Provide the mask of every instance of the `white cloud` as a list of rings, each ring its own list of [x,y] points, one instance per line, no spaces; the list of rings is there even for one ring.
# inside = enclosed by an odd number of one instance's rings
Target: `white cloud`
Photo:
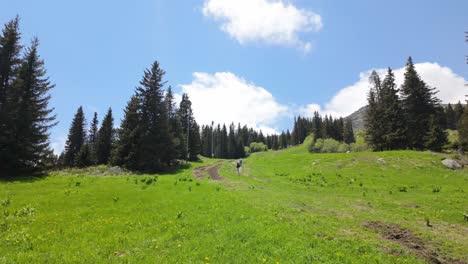
[[[355,83],[342,89],[328,102],[323,107],[317,104],[313,103],[303,107],[299,108],[298,112],[303,115],[311,117],[314,111],[318,111],[324,114],[330,114],[337,117],[341,116],[345,117],[367,104],[367,95],[369,88],[368,79],[372,70],[364,72],[360,72],[359,80]],[[464,84],[468,82],[462,77],[453,72],[450,68],[441,66],[436,63],[419,63],[415,64],[416,70],[424,81],[430,86],[435,88],[440,91],[436,96],[444,103],[455,103],[459,101],[463,101],[465,94],[468,94],[468,89]],[[396,83],[399,87],[403,83],[405,68],[404,67],[394,70]],[[387,69],[376,69],[376,70],[383,79]]]
[[[279,104],[270,92],[265,89],[247,81],[229,72],[218,72],[214,74],[198,72],[193,74],[193,83],[180,85],[183,92],[189,95],[196,120],[201,124],[211,124],[212,121],[219,123],[228,125],[232,122],[244,124],[255,129],[260,129],[266,134],[271,134],[277,132],[275,125],[278,119],[286,115],[288,110],[286,106]]]
[[[50,145],[52,149],[53,150],[55,155],[60,155],[61,153],[64,149],[67,138],[66,136],[58,136],[51,139]]]
[[[286,3],[282,0],[205,0],[203,7],[203,12],[204,16],[209,17],[221,22],[220,28],[241,44],[256,42],[296,47],[307,53],[313,48],[311,43],[300,39],[299,34],[307,32],[319,31],[322,27],[322,23],[321,16],[311,11],[303,9],[299,9],[290,3]]]

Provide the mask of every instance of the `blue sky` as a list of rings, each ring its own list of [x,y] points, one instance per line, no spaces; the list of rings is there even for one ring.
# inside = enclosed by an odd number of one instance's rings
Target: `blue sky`
[[[428,83],[440,89],[442,99],[447,102],[462,100],[467,91],[463,84],[467,78],[468,68],[464,56],[468,54],[468,43],[464,43],[464,32],[468,30],[468,1],[341,1],[319,0],[308,1],[252,0],[248,1],[206,0],[165,1],[157,0],[131,1],[91,0],[69,1],[1,0],[0,17],[1,25],[19,14],[24,44],[36,36],[41,40],[40,53],[45,62],[49,77],[57,86],[52,92],[51,106],[55,107],[60,124],[52,130],[51,138],[55,149],[60,150],[66,137],[71,120],[78,106],[83,105],[89,120],[94,110],[102,117],[109,106],[113,108],[117,125],[122,117],[122,110],[146,68],[156,59],[167,72],[166,79],[178,93],[187,92],[193,98],[196,117],[203,122],[210,120],[230,122],[238,121],[270,131],[285,129],[291,126],[292,116],[309,114],[314,110],[337,115],[347,115],[365,102],[366,82],[368,70],[390,68],[401,69],[410,54],[418,64],[423,78],[427,77]]]

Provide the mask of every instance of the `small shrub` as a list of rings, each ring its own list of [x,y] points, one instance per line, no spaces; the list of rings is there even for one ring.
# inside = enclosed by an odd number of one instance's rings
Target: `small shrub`
[[[407,192],[408,187],[406,186],[402,186],[398,187],[399,192]]]
[[[435,193],[439,193],[441,191],[442,187],[440,186],[434,186],[436,187],[432,187],[432,192]]]
[[[261,152],[269,150],[268,149],[268,147],[262,142],[252,142],[249,146],[249,153]]]
[[[7,199],[1,201],[0,204],[4,207],[8,207],[11,203],[11,198],[10,197],[6,198]]]

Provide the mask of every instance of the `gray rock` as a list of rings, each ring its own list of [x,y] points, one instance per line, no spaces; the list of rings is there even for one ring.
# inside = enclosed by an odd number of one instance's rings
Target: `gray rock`
[[[380,164],[384,164],[387,162],[382,158],[380,158],[376,161]]]
[[[454,160],[449,158],[445,158],[447,159],[442,160],[442,164],[446,166],[447,168],[454,169],[461,169],[463,166],[461,164]]]

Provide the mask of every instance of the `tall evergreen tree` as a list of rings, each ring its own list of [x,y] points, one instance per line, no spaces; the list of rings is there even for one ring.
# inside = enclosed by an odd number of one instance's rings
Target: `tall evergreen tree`
[[[14,120],[12,118],[11,113],[13,113],[14,103],[9,101],[14,100],[13,93],[13,83],[15,82],[21,63],[20,53],[22,48],[20,41],[21,37],[19,29],[19,16],[5,24],[5,25],[0,36],[0,175],[5,175],[15,170],[14,164],[15,162],[15,140],[14,142],[15,133],[13,129]]]
[[[124,110],[124,117],[118,130],[117,137],[118,138],[112,155],[112,164],[125,167],[126,169],[133,170],[138,170],[139,150],[139,144],[142,134],[140,124],[140,99],[137,95],[133,95],[127,104],[126,108]]]
[[[430,117],[429,130],[424,137],[425,147],[428,149],[434,151],[441,152],[444,145],[448,144],[447,136],[447,132],[441,127],[437,118],[434,114]]]
[[[406,67],[403,84],[401,88],[402,101],[402,105],[405,112],[405,117],[407,125],[407,141],[409,148],[420,150],[424,149],[425,143],[421,135],[426,135],[430,129],[430,116],[435,114],[435,107],[439,104],[439,100],[435,96],[435,88],[430,88],[420,77],[416,70],[411,57],[409,57]]]
[[[98,126],[98,119],[97,112],[94,112],[93,118],[91,124],[88,134],[89,154],[92,166],[97,164],[97,146]]]
[[[167,154],[169,160],[178,159],[184,151],[183,146],[184,139],[184,135],[182,126],[180,118],[177,113],[177,109],[175,103],[174,95],[172,91],[172,87],[170,85],[167,90],[165,95],[164,102],[166,106],[169,123],[169,128],[173,142],[171,147],[169,145]]]
[[[200,147],[200,137],[199,128],[194,118],[193,113],[191,106],[192,104],[187,94],[183,94],[178,111],[178,115],[182,126],[184,138],[183,144],[184,148],[183,154],[181,158],[189,158],[189,160],[197,160],[201,150]]]
[[[454,108],[455,116],[456,129],[458,129],[459,123],[461,120],[464,113],[464,108],[461,103],[460,100],[455,106]]]
[[[343,135],[344,142],[348,144],[353,143],[355,142],[354,131],[353,132],[352,121],[348,119],[347,119],[344,124],[344,128]]]
[[[11,104],[9,116],[14,121],[11,128],[14,132],[14,166],[16,170],[27,171],[41,171],[45,166],[44,161],[48,159],[52,152],[49,146],[49,137],[48,130],[56,124],[54,121],[56,117],[52,113],[53,109],[49,108],[48,103],[51,97],[48,91],[54,87],[45,76],[46,72],[43,60],[39,59],[38,50],[39,40],[34,39],[31,46],[27,49],[21,65],[18,71],[18,75],[12,87],[14,97],[9,99]]]
[[[406,126],[402,106],[398,94],[399,90],[397,88],[393,71],[389,68],[385,77],[382,83],[381,92],[381,99],[380,106],[382,110],[380,118],[381,125],[384,129],[383,134],[383,145],[385,150],[402,149],[406,148]]]
[[[450,102],[445,110],[446,120],[446,127],[449,129],[455,130],[457,125],[457,122],[455,112]]]
[[[170,153],[173,146],[173,141],[168,120],[167,108],[163,100],[163,91],[162,89],[165,84],[163,80],[165,73],[156,60],[150,68],[145,71],[143,78],[137,90],[138,96],[141,97],[141,117],[140,124],[142,133],[139,148],[139,162],[138,166],[140,171],[153,172],[159,170],[170,161],[168,153]]]
[[[380,118],[383,114],[383,111],[381,103],[381,81],[379,76],[376,71],[373,71],[369,77],[369,81],[371,86],[368,95],[368,107],[365,115],[365,119],[366,137],[368,143],[372,146],[374,150],[383,151],[385,144],[383,136],[385,132],[385,128],[382,127]]]
[[[64,165],[68,167],[74,167],[75,163],[75,159],[82,146],[86,143],[85,119],[82,107],[80,106],[77,111],[72,121],[69,131],[68,138],[65,145],[64,156]]]
[[[460,144],[459,148],[464,151],[468,151],[468,104],[466,104],[464,108],[464,111],[460,118],[458,125],[459,137],[459,144]]]
[[[114,130],[113,125],[113,120],[112,111],[110,107],[107,113],[104,118],[101,126],[98,132],[97,140],[96,144],[96,148],[97,164],[108,164],[110,159],[113,140],[114,136],[113,135]]]

